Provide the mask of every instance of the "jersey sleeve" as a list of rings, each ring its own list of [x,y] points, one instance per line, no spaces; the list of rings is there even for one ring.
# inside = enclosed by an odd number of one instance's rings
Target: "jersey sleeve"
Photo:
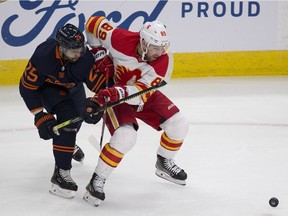
[[[101,88],[105,88],[106,76],[102,73],[97,70],[95,66],[90,70],[88,77],[85,81],[86,86],[90,89],[88,90],[90,90],[95,93],[99,93],[98,92]]]
[[[105,17],[101,16],[94,16],[90,17],[85,26],[88,44],[92,47],[96,47],[98,42],[98,46],[101,45],[105,47],[108,51],[111,45],[111,37],[112,33],[115,29],[115,28],[112,23],[108,21]]]
[[[28,109],[33,113],[38,110],[43,109],[42,101],[41,100],[37,92],[37,91],[41,85],[45,82],[45,78],[41,76],[38,72],[37,66],[35,64],[33,58],[31,58],[26,67],[20,80],[19,88],[20,94],[24,101]]]
[[[86,70],[81,73],[82,74],[85,76],[84,79],[82,79],[86,85],[88,89],[97,94],[98,92],[101,88],[105,88],[106,84],[106,75],[98,69],[91,51],[87,51],[87,58],[85,59],[89,58],[89,60],[86,60],[85,63],[82,68],[85,66],[86,66]],[[109,78],[108,82],[111,83],[110,79]],[[89,67],[87,67],[87,66],[89,62]]]

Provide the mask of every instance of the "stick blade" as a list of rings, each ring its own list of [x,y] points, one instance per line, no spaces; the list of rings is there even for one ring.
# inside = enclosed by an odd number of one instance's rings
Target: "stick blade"
[[[101,152],[100,149],[100,145],[99,141],[94,135],[90,135],[88,139],[89,139],[89,143],[99,152]]]

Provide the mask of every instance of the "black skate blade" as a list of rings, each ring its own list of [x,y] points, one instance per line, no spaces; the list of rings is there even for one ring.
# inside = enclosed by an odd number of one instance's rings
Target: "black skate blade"
[[[175,179],[170,176],[164,172],[159,170],[156,170],[155,173],[157,176],[161,178],[171,182],[179,185],[184,186],[186,185],[186,181],[184,180]]]

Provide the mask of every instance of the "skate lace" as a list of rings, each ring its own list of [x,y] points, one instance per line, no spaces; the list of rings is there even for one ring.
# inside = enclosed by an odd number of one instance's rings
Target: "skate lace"
[[[104,183],[105,185],[105,179],[102,178],[97,175],[96,175],[94,179],[93,180],[93,186],[95,190],[101,193],[103,193]]]
[[[60,176],[65,180],[63,181],[70,182],[74,183],[74,182],[70,175],[70,170],[65,170],[59,169],[59,172]]]
[[[176,175],[180,172],[181,172],[182,169],[175,164],[174,160],[170,159],[165,159],[164,162],[164,167],[171,173],[175,175]]]

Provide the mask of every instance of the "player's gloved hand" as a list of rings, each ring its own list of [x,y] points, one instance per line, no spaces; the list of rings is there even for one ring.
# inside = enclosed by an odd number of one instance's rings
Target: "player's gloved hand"
[[[126,91],[124,86],[122,85],[117,84],[112,87],[104,89],[101,89],[98,93],[98,98],[99,104],[104,105],[106,101],[109,105],[109,103],[112,103],[128,96],[128,94]]]
[[[95,124],[99,122],[101,118],[101,111],[100,113],[96,113],[100,106],[96,97],[89,97],[85,100],[84,105],[84,112],[82,113],[82,117],[86,123],[91,124]]]
[[[107,53],[107,49],[104,49],[106,48],[100,46],[100,47],[95,48],[91,49],[91,53],[92,53],[95,59],[96,71],[97,71],[101,72],[105,74],[107,70],[108,74],[109,79],[110,78],[114,76],[114,67],[113,62],[111,58]]]
[[[57,126],[57,122],[56,120],[52,114],[50,114],[46,113],[42,111],[38,113],[37,113],[34,118],[34,125],[37,127],[40,138],[45,139],[43,140],[48,140],[57,136],[58,135],[54,133],[53,128],[56,124]]]

